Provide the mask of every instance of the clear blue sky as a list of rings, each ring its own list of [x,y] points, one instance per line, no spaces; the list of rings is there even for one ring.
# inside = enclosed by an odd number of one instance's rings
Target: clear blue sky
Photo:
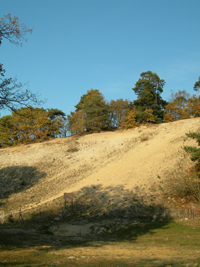
[[[4,40],[0,49],[0,60],[6,70],[7,77],[17,77],[18,81],[29,84],[29,89],[34,93],[38,92],[42,98],[47,98],[47,102],[42,106],[46,108],[58,108],[68,114],[72,111],[82,95],[92,88],[100,91],[108,101],[121,98],[133,101],[136,97],[132,89],[139,78],[141,73],[149,70],[158,74],[160,78],[166,81],[162,98],[167,100],[171,91],[185,90],[192,94],[196,92],[192,89],[200,74],[200,0],[194,0],[0,0],[0,18],[9,13],[13,16],[18,16],[20,22],[24,23],[30,28],[34,28],[33,33],[27,35],[29,41],[23,44],[23,47],[18,47]],[[6,115],[6,111],[1,111],[1,116]]]

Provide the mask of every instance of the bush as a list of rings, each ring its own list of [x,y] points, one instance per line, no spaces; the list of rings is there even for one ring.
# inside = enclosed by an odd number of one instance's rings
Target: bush
[[[173,172],[170,172],[166,173],[165,178],[165,185],[163,189],[160,185],[163,190],[165,195],[167,196],[171,196],[179,198],[187,198],[194,201],[198,203],[200,203],[200,148],[196,147],[184,146],[184,150],[191,155],[191,161],[189,161],[188,162],[188,158],[184,157]],[[189,137],[197,140],[198,144],[199,147],[200,145],[200,133],[188,133],[190,134],[185,134]],[[192,161],[196,164],[191,165]],[[160,182],[163,183],[163,181]]]
[[[187,198],[195,202],[200,203],[200,180],[198,176],[198,175],[194,169],[188,172],[183,169],[179,167],[179,168],[174,171],[174,172],[166,174],[166,179],[164,187],[165,188],[161,187],[163,189],[165,196],[168,196],[178,198]]]

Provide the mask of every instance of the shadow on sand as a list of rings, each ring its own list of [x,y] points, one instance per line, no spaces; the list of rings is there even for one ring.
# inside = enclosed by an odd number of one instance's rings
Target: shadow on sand
[[[3,199],[8,198],[10,194],[14,193],[18,193],[27,189],[31,187],[35,184],[42,178],[46,176],[46,174],[47,173],[38,171],[36,167],[26,166],[12,166],[1,169],[0,170],[0,199]]]
[[[154,236],[154,229],[167,227],[170,220],[165,213],[165,209],[162,205],[145,203],[143,198],[140,199],[137,193],[124,188],[123,186],[105,187],[101,185],[85,187],[79,191],[74,193],[73,206],[71,200],[65,202],[62,196],[58,201],[58,205],[51,203],[45,207],[31,211],[35,215],[31,217],[22,213],[23,220],[20,220],[19,215],[13,223],[4,223],[0,228],[0,244],[4,245],[8,244],[16,247],[39,246],[50,245],[55,249],[60,249],[60,246],[65,246],[69,245],[73,247],[82,246],[87,246],[97,241],[115,242],[124,241],[135,242],[139,236],[149,233]],[[41,173],[39,175],[36,170],[36,177],[40,177]]]

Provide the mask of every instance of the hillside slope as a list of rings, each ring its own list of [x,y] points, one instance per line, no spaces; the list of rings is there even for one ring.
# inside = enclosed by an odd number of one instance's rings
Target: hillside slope
[[[165,173],[174,169],[178,163],[182,160],[183,152],[182,148],[183,144],[195,144],[194,140],[186,139],[185,133],[199,131],[200,118],[185,120],[170,123],[157,125],[145,126],[125,131],[105,132],[79,137],[75,136],[62,139],[58,138],[47,142],[21,146],[13,148],[0,149],[0,182],[1,202],[0,211],[6,208],[7,212],[18,213],[20,205],[21,211],[25,213],[34,209],[46,209],[54,205],[59,215],[61,211],[61,203],[63,203],[63,194],[73,192],[78,206],[77,210],[85,208],[85,215],[89,212],[91,205],[96,207],[96,212],[103,213],[106,208],[114,209],[124,205],[122,199],[126,200],[126,206],[130,205],[129,200],[136,196],[147,200],[158,199],[159,192],[156,189],[157,176],[164,176]]]

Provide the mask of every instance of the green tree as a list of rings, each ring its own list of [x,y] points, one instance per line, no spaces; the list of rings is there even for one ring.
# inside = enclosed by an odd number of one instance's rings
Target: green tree
[[[51,119],[52,120],[56,119],[58,117],[62,117],[63,119],[67,116],[66,115],[62,110],[56,109],[50,108],[52,109],[48,109],[48,112]]]
[[[200,178],[200,172],[199,174],[200,168],[200,147],[185,146],[184,145],[184,149],[186,152],[191,154],[191,160],[195,162],[196,162],[196,164],[195,168],[198,173],[198,174]],[[195,133],[189,132],[191,133],[185,134],[189,137],[196,140],[198,145],[199,146],[200,146],[200,133]]]
[[[200,81],[200,76],[199,79],[197,82],[196,81],[193,88],[196,92],[197,90],[197,96],[199,97]]]
[[[87,91],[87,94],[84,94],[81,98],[79,102],[75,107],[76,107],[76,112],[81,111],[83,112],[84,121],[85,125],[85,130],[88,132],[98,132],[105,129],[109,129],[110,123],[109,104],[107,104],[102,94],[96,89],[92,89]]]
[[[133,105],[137,108],[138,113],[136,113],[136,117],[140,122],[141,118],[145,118],[146,114],[146,110],[152,110],[153,112],[154,122],[158,123],[162,121],[164,117],[164,109],[167,102],[163,100],[161,96],[160,96],[163,91],[163,89],[165,82],[164,80],[159,78],[159,76],[155,73],[150,72],[152,71],[148,71],[140,74],[141,79],[140,77],[139,79],[136,83],[134,88],[132,88],[135,93],[137,96],[137,100],[133,101]]]
[[[66,119],[66,115],[62,110],[56,109],[51,108],[51,109],[46,110],[48,111],[48,114],[50,118],[51,122],[49,127],[51,128],[51,135],[52,137],[56,137],[57,135],[61,134],[61,128],[62,128],[64,124],[64,120]],[[58,128],[61,127],[60,129]]]

